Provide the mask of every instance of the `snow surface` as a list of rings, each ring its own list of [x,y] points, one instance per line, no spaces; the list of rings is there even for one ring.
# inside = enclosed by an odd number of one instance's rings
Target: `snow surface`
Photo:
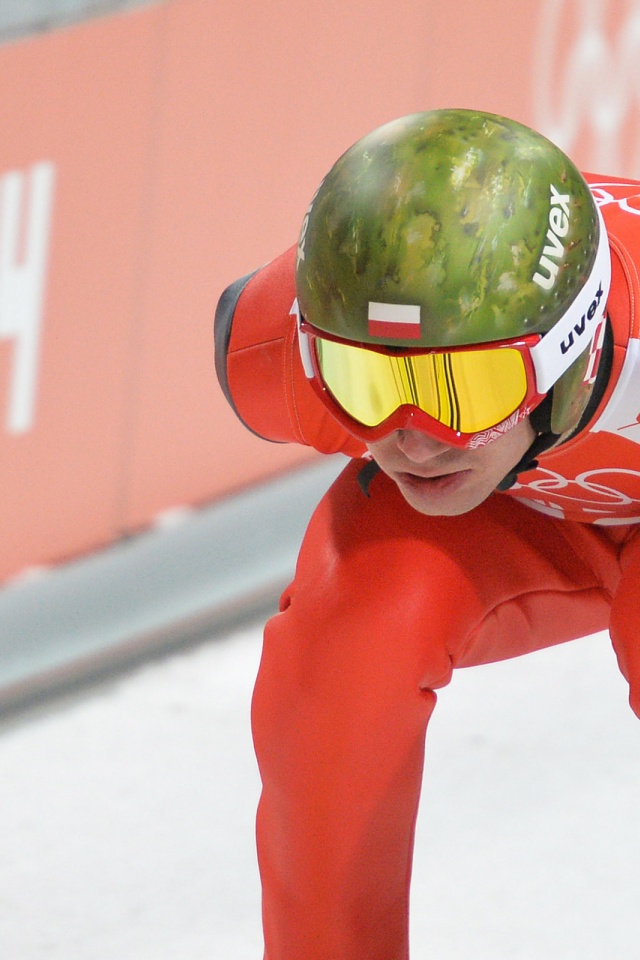
[[[260,649],[260,628],[252,627],[146,665],[117,680],[6,721],[0,727],[0,956],[16,960],[258,960],[262,955],[258,883],[253,840],[253,822],[259,784],[249,733],[249,702]],[[459,672],[441,698],[429,732],[424,794],[418,828],[412,903],[412,960],[603,960],[638,960],[640,945],[640,726],[630,711],[607,636],[602,634],[513,661]]]

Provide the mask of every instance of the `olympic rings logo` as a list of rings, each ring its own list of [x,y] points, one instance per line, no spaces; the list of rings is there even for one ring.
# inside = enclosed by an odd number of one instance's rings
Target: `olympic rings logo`
[[[538,472],[545,476],[525,484],[517,482],[512,489],[515,493],[519,490],[540,494],[541,499],[552,504],[558,501],[579,502],[588,508],[596,508],[593,512],[608,513],[606,509],[596,509],[601,508],[625,507],[640,504],[640,497],[630,495],[599,481],[617,475],[621,480],[625,478],[634,486],[640,479],[640,472],[631,469],[613,468],[595,469],[581,473],[573,480],[569,480],[554,471],[539,466]]]
[[[636,192],[629,193],[630,188],[628,183],[591,183],[590,188],[594,198],[600,209],[611,204],[615,204],[624,212],[636,216],[640,216],[640,193]]]
[[[544,0],[534,58],[533,84],[534,125],[571,155],[577,155],[581,168],[633,177],[640,175],[640,0]]]

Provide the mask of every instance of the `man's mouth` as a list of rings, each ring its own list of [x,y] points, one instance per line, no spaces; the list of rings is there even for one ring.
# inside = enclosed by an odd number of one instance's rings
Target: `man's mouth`
[[[470,472],[469,470],[458,470],[435,474],[425,475],[408,472],[402,472],[397,475],[398,481],[402,484],[417,490],[424,490],[443,491],[451,488],[464,480]]]

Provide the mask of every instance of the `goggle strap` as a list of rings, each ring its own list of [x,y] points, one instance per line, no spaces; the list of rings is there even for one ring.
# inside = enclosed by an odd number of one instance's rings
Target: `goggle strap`
[[[547,393],[554,384],[590,345],[604,318],[611,278],[611,259],[607,233],[601,213],[597,206],[599,222],[599,241],[594,264],[586,282],[562,318],[530,350],[536,376],[536,388],[539,394]]]
[[[293,303],[289,315],[296,317],[297,331],[300,356],[305,375],[309,380],[313,380],[315,376],[314,363],[313,365],[311,344],[308,335],[301,329],[301,314],[299,305],[297,297]]]

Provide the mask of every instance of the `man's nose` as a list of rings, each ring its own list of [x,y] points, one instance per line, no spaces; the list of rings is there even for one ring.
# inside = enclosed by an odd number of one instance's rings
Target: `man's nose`
[[[397,446],[406,457],[415,463],[425,463],[447,450],[448,445],[421,431],[410,429],[397,430],[396,439]]]

